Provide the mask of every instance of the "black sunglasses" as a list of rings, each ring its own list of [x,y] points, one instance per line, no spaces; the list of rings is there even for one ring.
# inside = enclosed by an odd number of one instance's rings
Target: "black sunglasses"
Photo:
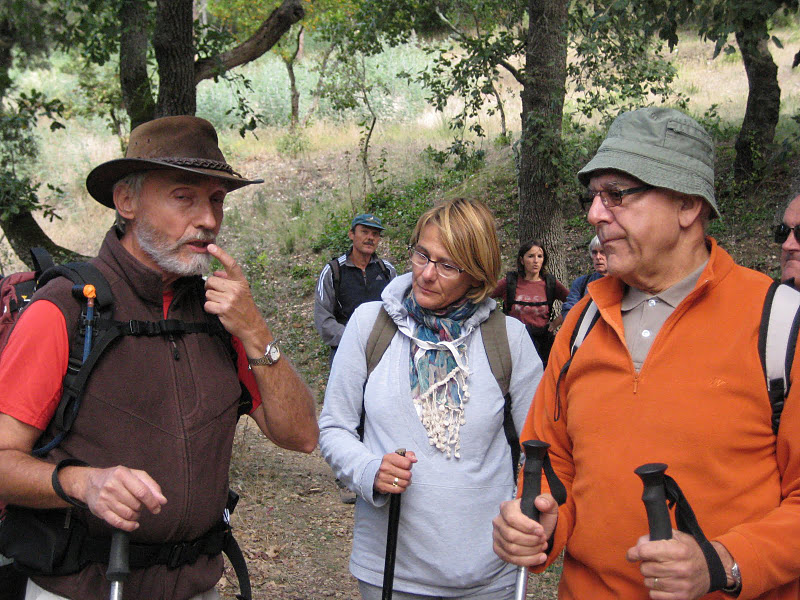
[[[783,244],[788,238],[789,234],[793,232],[795,238],[800,244],[800,224],[793,227],[788,226],[784,222],[775,227],[774,234],[774,241],[779,244]]]

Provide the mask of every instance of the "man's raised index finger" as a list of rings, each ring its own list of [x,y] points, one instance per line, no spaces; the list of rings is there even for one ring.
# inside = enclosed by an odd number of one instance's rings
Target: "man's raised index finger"
[[[215,244],[209,244],[207,249],[210,254],[219,260],[229,277],[240,278],[244,277],[243,271],[234,258],[220,247]]]

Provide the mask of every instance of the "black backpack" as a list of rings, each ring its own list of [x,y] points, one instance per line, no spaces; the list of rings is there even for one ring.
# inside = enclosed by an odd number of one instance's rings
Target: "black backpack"
[[[72,295],[83,305],[79,333],[70,345],[68,367],[64,377],[62,396],[51,423],[55,425],[56,435],[50,440],[40,439],[32,452],[34,456],[44,456],[63,441],[75,422],[87,382],[97,361],[109,346],[122,336],[165,336],[202,333],[222,336],[229,347],[235,365],[235,353],[230,336],[215,317],[204,322],[190,323],[173,319],[157,321],[114,321],[113,316],[113,295],[106,279],[95,266],[87,262],[77,262],[55,265],[50,255],[43,248],[32,248],[31,252],[35,267],[35,271],[11,274],[0,279],[3,310],[0,326],[0,358],[13,328],[35,292],[54,279],[65,276],[73,283]],[[74,526],[67,528],[63,510],[39,510],[8,507],[0,523],[0,547],[5,555],[15,558],[15,568],[29,574],[66,574],[77,572],[91,562],[107,562],[111,538],[91,539],[84,526],[73,519]],[[195,561],[200,554],[226,553],[239,579],[242,599],[250,600],[251,591],[246,562],[231,532],[227,518],[190,545],[184,543],[157,545],[129,544],[130,567],[137,568],[158,564],[175,567]],[[243,383],[238,410],[239,417],[252,409],[252,399]],[[227,516],[233,512],[238,496],[230,489]],[[55,544],[56,552],[42,551],[42,545],[48,549]]]
[[[328,264],[331,270],[335,302],[334,316],[339,323],[344,321],[340,299],[341,277],[341,270],[338,257],[331,260]],[[377,258],[377,263],[387,281],[391,280],[391,275],[387,266],[382,259]]]
[[[509,315],[513,304],[518,304],[524,306],[548,306],[548,312],[550,320],[554,318],[553,311],[553,304],[555,300],[556,277],[548,273],[544,273],[546,301],[542,302],[530,302],[518,301],[516,298],[516,292],[519,275],[517,271],[509,271],[506,275],[506,294],[503,306],[503,312]]]

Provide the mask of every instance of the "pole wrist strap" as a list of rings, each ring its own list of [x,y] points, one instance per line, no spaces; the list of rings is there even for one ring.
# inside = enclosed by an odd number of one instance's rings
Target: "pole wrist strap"
[[[64,468],[70,466],[77,466],[86,467],[88,464],[80,460],[73,458],[68,458],[59,462],[56,466],[52,474],[51,480],[52,486],[57,496],[64,501],[73,506],[82,509],[88,509],[88,506],[84,503],[66,494],[61,485],[58,476],[59,471]]]

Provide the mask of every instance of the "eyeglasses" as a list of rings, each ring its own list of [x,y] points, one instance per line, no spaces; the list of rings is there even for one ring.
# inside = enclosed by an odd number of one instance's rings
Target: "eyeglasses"
[[[774,241],[779,244],[783,244],[787,240],[790,233],[793,233],[796,241],[800,242],[800,224],[793,227],[788,226],[784,222],[775,227],[774,234]]]
[[[584,211],[588,212],[596,196],[599,195],[603,204],[606,208],[616,207],[621,205],[623,197],[628,195],[647,191],[652,189],[656,186],[646,185],[620,190],[599,190],[595,192],[587,191],[587,194],[578,198],[578,201]]]
[[[409,257],[412,264],[417,267],[423,269],[430,263],[434,264],[437,274],[444,278],[455,278],[465,270],[445,262],[435,261],[414,247],[409,247]]]

